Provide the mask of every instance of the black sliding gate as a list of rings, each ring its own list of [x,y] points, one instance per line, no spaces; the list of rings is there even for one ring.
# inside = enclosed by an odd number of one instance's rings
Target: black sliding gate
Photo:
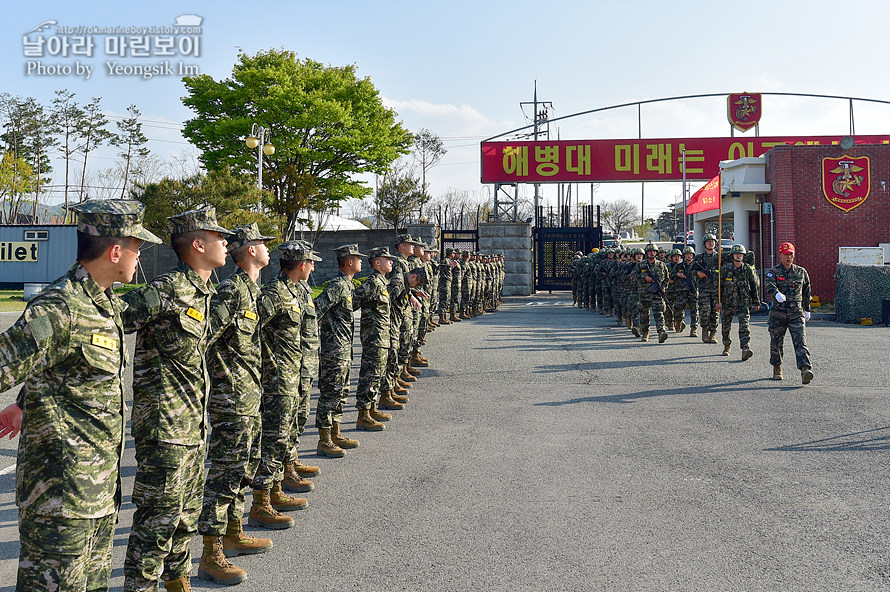
[[[535,289],[541,291],[570,290],[572,278],[569,267],[574,259],[574,254],[579,251],[585,254],[590,253],[592,248],[600,247],[602,233],[599,224],[594,227],[593,210],[589,205],[583,208],[581,217],[573,222],[569,216],[570,212],[566,207],[560,215],[554,215],[552,207],[547,213],[541,205],[538,210],[534,232]],[[599,217],[597,208],[597,223]]]

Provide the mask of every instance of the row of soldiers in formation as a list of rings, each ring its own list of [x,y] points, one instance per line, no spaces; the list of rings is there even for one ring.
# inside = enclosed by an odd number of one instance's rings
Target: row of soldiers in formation
[[[138,467],[131,501],[136,505],[124,566],[124,590],[157,590],[162,579],[167,590],[190,590],[190,541],[197,530],[205,541],[198,575],[226,584],[244,582],[247,574],[226,558],[269,550],[273,541],[248,535],[242,529],[246,487],[253,490],[249,524],[274,529],[293,527],[295,520],[283,512],[307,508],[308,500],[288,494],[312,491],[320,468],[300,462],[297,449],[309,415],[310,388],[317,376],[319,392],[315,418],[320,456],[342,457],[359,442],[340,433],[353,355],[354,311],[361,309],[360,336],[362,355],[356,399],[358,429],[381,431],[392,416],[380,410],[402,409],[408,401],[408,388],[428,361],[420,350],[427,332],[436,328],[432,313],[446,311],[449,323],[497,309],[503,284],[503,257],[474,254],[432,262],[435,249],[405,234],[395,238],[395,254],[380,246],[364,256],[353,243],[335,249],[339,272],[314,299],[308,280],[319,257],[307,242],[289,241],[279,245],[280,273],[261,287],[259,273],[270,261],[268,240],[253,224],[230,231],[218,225],[213,207],[169,217],[171,244],[179,260],[177,267],[119,298],[110,290],[115,282],[132,282],[143,242],[162,242],[143,227],[143,205],[132,201],[93,201],[76,205],[78,253],[73,267],[32,301],[18,321],[0,336],[0,392],[22,383],[16,402],[0,412],[0,436],[21,434],[16,473],[21,548],[17,583],[18,590],[108,590],[115,525],[122,495],[120,469],[125,423],[124,386],[125,334],[136,332],[131,425]],[[230,254],[238,270],[216,287],[209,281],[213,270],[224,265]],[[366,257],[372,271],[356,289],[354,280]]]
[[[730,356],[732,343],[731,328],[733,317],[738,320],[742,361],[754,356],[750,346],[750,313],[761,309],[760,283],[754,267],[754,253],[739,244],[733,245],[725,262],[721,267],[714,234],[704,236],[704,252],[697,254],[692,246],[669,251],[650,243],[643,248],[594,250],[587,255],[577,251],[571,264],[573,301],[577,306],[602,314],[615,315],[618,325],[624,325],[644,342],[649,340],[650,314],[654,319],[660,344],[668,340],[668,328],[680,333],[685,329],[686,309],[690,315],[690,337],[696,337],[700,321],[703,343],[716,343],[717,315],[721,317],[723,356]],[[791,257],[765,273],[767,294],[776,298],[776,305],[770,311],[770,358],[774,378],[781,379],[782,340],[786,329],[790,330],[804,384],[812,380],[812,368],[805,340],[804,321],[809,319],[810,285],[806,270],[793,264],[794,246],[784,242],[780,249],[780,257]]]

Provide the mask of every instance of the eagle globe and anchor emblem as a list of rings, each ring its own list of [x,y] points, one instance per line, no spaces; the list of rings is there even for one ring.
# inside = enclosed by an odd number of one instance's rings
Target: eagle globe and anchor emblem
[[[761,118],[762,108],[762,101],[760,93],[737,93],[735,94],[729,94],[727,98],[727,113],[729,121],[732,126],[740,131],[745,132],[758,124]]]
[[[846,154],[838,158],[827,157],[822,159],[822,191],[829,203],[847,212],[861,205],[868,197],[870,190],[870,162],[868,157],[853,157]]]

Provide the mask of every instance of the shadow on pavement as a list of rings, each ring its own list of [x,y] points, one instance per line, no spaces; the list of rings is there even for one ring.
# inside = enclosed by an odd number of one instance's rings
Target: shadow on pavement
[[[766,451],[782,452],[833,452],[856,451],[871,451],[890,450],[890,425],[880,428],[850,433],[812,441],[763,449]],[[862,438],[866,435],[872,435],[873,437]],[[877,435],[884,431],[887,435]]]
[[[671,389],[658,389],[643,391],[635,393],[582,397],[563,401],[554,401],[535,403],[534,406],[559,406],[583,403],[631,403],[638,400],[654,397],[678,395],[702,395],[727,392],[737,393],[741,390],[761,390],[762,386],[757,383],[772,382],[769,378],[756,379],[709,385],[694,386],[694,390],[689,387],[683,387]],[[743,385],[753,385],[748,388],[739,388]]]

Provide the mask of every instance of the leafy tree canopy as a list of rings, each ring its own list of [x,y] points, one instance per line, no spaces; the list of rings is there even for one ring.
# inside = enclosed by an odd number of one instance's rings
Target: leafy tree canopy
[[[207,75],[183,78],[188,95],[182,101],[198,115],[185,123],[184,135],[202,151],[201,161],[209,171],[231,167],[235,173],[256,175],[257,153],[245,146],[244,140],[254,122],[271,130],[271,141],[275,146],[275,154],[264,158],[263,187],[273,192],[273,210],[288,222],[283,237],[292,238],[297,223],[309,223],[309,211],[321,211],[347,199],[366,197],[372,190],[353,176],[365,173],[384,173],[391,162],[409,151],[413,137],[397,120],[395,112],[383,106],[377,90],[368,78],[357,78],[354,66],[332,67],[308,59],[298,60],[295,53],[285,50],[268,50],[252,56],[240,52],[230,78],[218,81]]]

